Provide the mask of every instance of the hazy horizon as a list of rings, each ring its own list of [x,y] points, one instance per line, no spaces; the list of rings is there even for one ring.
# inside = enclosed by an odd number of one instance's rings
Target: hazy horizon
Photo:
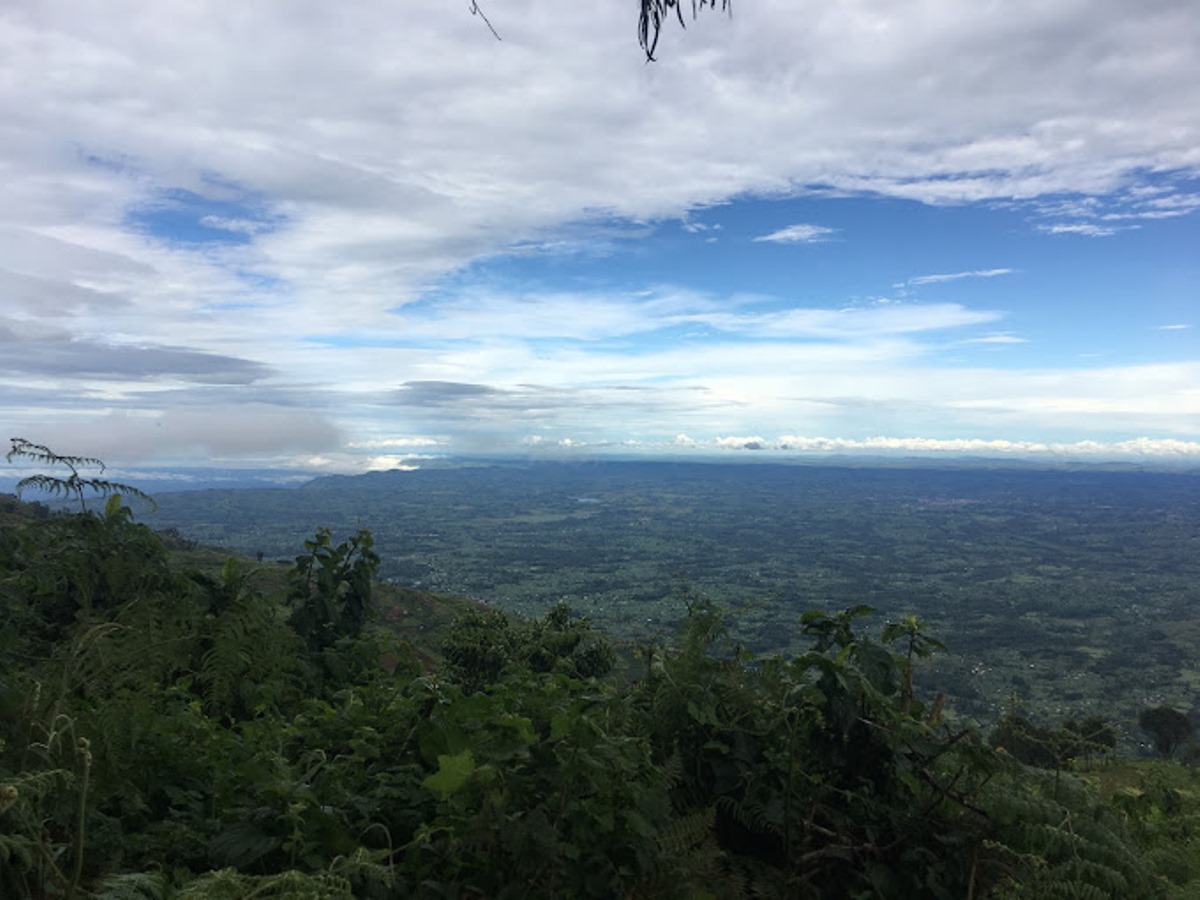
[[[483,465],[528,467],[543,464],[591,465],[618,463],[645,464],[691,464],[733,466],[795,466],[828,469],[848,468],[933,471],[1011,471],[1076,473],[1097,472],[1127,473],[1136,472],[1200,475],[1200,465],[1184,458],[1092,459],[1022,455],[997,456],[928,454],[924,455],[772,453],[768,452],[697,452],[668,455],[650,454],[562,454],[524,455],[502,454],[447,456],[416,459],[389,469],[337,472],[298,468],[183,466],[133,467],[109,466],[101,473],[93,467],[79,470],[83,477],[95,476],[137,487],[152,496],[180,491],[263,488],[293,488],[324,477],[466,468]],[[16,462],[0,470],[0,493],[13,494],[21,478],[36,473],[65,475],[67,471],[36,463]],[[21,497],[28,501],[71,503],[28,488]]]

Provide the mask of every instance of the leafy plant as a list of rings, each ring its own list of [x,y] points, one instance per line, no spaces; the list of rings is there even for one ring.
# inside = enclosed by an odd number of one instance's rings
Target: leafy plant
[[[331,647],[339,638],[360,636],[371,612],[372,578],[380,560],[373,548],[373,539],[368,531],[363,530],[335,546],[329,528],[319,528],[314,538],[304,542],[305,552],[297,557],[292,572],[292,587],[288,597],[293,610],[289,622],[313,652]]]
[[[34,443],[22,438],[10,438],[11,447],[5,458],[10,462],[18,458],[66,468],[70,474],[64,477],[47,474],[35,474],[21,479],[16,486],[18,496],[30,488],[77,501],[81,513],[86,512],[85,491],[90,491],[103,496],[118,494],[138,498],[153,507],[155,502],[148,494],[133,486],[97,477],[85,477],[80,474],[80,468],[98,468],[102,474],[106,467],[102,460],[92,457],[57,454],[45,445]]]
[[[595,631],[585,617],[573,617],[569,605],[559,602],[543,618],[525,621],[515,620],[497,610],[471,609],[455,620],[441,648],[448,672],[470,691],[480,690],[502,679],[503,673],[524,670],[542,673],[556,672],[579,678],[596,678],[606,676],[615,666],[616,655],[610,641]]]
[[[337,545],[326,529],[307,542],[286,583],[272,592],[259,567],[230,560],[217,572],[185,572],[158,539],[114,499],[104,513],[33,520],[0,538],[0,601],[11,615],[0,650],[0,884],[4,897],[363,897],[663,897],[959,898],[1188,896],[1196,872],[1188,857],[1196,828],[1189,769],[1163,765],[1175,781],[1102,789],[1066,771],[1042,772],[983,742],[974,726],[917,692],[912,668],[940,646],[919,618],[892,622],[875,638],[864,628],[868,607],[805,613],[799,624],[812,643],[794,655],[756,658],[730,639],[721,608],[688,594],[679,637],[652,643],[641,681],[612,677],[610,642],[563,604],[530,621],[481,610],[463,615],[446,637],[443,670],[381,666],[380,640],[370,626],[375,553],[365,531]],[[1103,735],[1100,722],[1047,730],[1056,761]]]

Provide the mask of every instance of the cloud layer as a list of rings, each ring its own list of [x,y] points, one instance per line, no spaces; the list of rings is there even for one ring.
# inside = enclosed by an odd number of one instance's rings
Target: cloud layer
[[[950,292],[967,284],[1011,282],[1018,269],[1005,258],[914,272],[856,295],[806,287],[767,297],[631,276],[523,286],[489,276],[489,265],[524,259],[580,259],[627,251],[677,220],[696,241],[736,238],[699,220],[737,198],[870,197],[1017,210],[1045,240],[1105,243],[1200,209],[1199,12],[1191,0],[1028,0],[979,6],[765,0],[664,33],[657,64],[642,63],[628,6],[517,0],[487,10],[502,42],[465,9],[264,0],[232,10],[179,2],[12,0],[0,11],[0,411],[13,433],[115,458],[296,460],[306,455],[368,454],[372,446],[502,449],[535,432],[551,443],[669,442],[673,434],[822,433],[857,442],[877,433],[923,434],[927,440],[1184,440],[1200,431],[1200,374],[1193,345],[1165,360],[1126,359],[1044,366],[997,356],[1038,342],[1002,296],[970,303]],[[776,256],[853,244],[858,235],[838,222],[797,219],[745,229],[744,243]],[[1160,328],[1189,340],[1175,316]]]

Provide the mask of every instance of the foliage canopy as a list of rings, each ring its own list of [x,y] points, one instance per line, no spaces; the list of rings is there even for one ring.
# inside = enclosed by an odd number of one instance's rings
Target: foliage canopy
[[[1183,713],[1170,707],[1161,706],[1145,709],[1139,716],[1139,725],[1152,739],[1156,749],[1163,758],[1171,758],[1182,743],[1192,735],[1194,727],[1189,718]]]
[[[618,676],[611,644],[563,605],[530,622],[479,609],[462,614],[443,640],[444,667],[431,672],[376,624],[370,576],[378,562],[365,531],[342,538],[320,529],[281,580],[274,567],[229,559],[217,572],[188,569],[116,499],[102,514],[59,515],[0,530],[0,780],[0,895],[6,897],[753,897],[1168,897],[1194,880],[1194,865],[1167,846],[1194,846],[1160,823],[1192,827],[1163,804],[1188,811],[1185,794],[1116,792],[1108,802],[1075,776],[1031,769],[985,742],[974,727],[913,690],[912,665],[939,646],[917,618],[890,623],[875,640],[861,628],[869,608],[807,612],[798,624],[813,644],[796,656],[755,659],[728,639],[722,610],[686,594],[684,628],[676,639],[645,644],[636,678]]]

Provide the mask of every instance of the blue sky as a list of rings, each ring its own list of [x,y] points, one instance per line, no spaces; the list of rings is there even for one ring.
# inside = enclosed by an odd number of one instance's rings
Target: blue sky
[[[765,1],[664,33],[657,63],[645,64],[633,39],[636,9],[495,0],[487,11],[502,40],[462,11],[268,2],[229,17],[184,3],[85,5],[17,0],[0,13],[0,417],[12,434],[125,465],[253,466],[352,472],[476,452],[586,456],[601,453],[917,453],[1086,459],[1200,461],[1200,116],[1194,94],[1200,79],[1200,9],[1188,0],[1060,0],[998,4],[964,15],[958,3]]]

